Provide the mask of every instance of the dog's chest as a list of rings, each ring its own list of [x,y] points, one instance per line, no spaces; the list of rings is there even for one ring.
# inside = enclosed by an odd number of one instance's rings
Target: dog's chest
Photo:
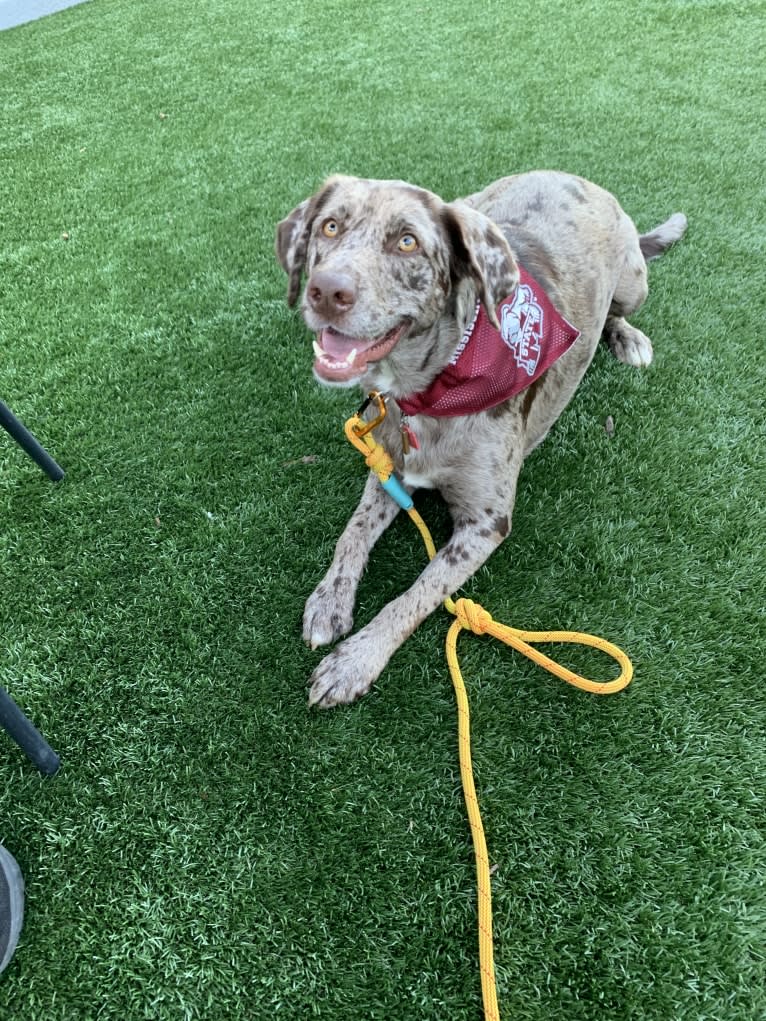
[[[449,485],[455,474],[470,474],[474,461],[481,458],[475,421],[468,418],[446,420],[425,416],[416,415],[411,417],[405,417],[400,425],[398,438],[395,442],[399,444],[401,472],[404,482],[413,488],[440,489]]]
[[[420,417],[409,418],[402,416],[396,433],[391,440],[398,469],[405,483],[414,488],[435,488],[437,484],[438,464],[438,446],[433,435],[433,430]]]
[[[414,489],[431,489],[437,486],[434,473],[419,472],[413,468],[405,467],[403,474],[403,482]]]
[[[486,413],[450,418],[416,415],[405,418],[405,422],[417,436],[418,446],[405,455],[402,448],[401,418],[393,401],[389,413],[380,426],[376,437],[394,459],[397,474],[410,489],[436,489],[445,500],[454,516],[471,516],[476,507],[496,506],[498,492],[505,487],[512,448],[523,449],[517,427],[519,416],[505,414],[500,423]]]

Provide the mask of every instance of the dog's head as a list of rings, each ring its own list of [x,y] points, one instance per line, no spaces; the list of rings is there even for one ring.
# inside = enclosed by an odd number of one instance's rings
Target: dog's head
[[[492,322],[497,324],[495,307],[515,289],[519,272],[507,242],[493,221],[464,203],[445,203],[434,194],[402,182],[379,181],[337,176],[330,178],[316,194],[300,203],[277,227],[276,253],[289,278],[288,303],[296,304],[304,271],[307,279],[300,308],[307,326],[316,334],[314,372],[322,382],[349,385],[371,371],[403,379],[421,368],[429,353],[423,350],[423,338],[448,311],[457,326],[451,341],[453,349],[478,297]]]

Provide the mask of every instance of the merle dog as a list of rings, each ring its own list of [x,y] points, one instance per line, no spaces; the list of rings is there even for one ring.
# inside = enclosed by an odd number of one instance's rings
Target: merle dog
[[[289,277],[288,302],[297,303],[303,272],[307,278],[301,304],[304,321],[315,336],[314,374],[322,382],[385,392],[390,412],[375,434],[391,453],[407,489],[438,488],[455,522],[452,536],[409,589],[384,607],[367,626],[340,644],[322,660],[311,677],[310,703],[326,706],[350,702],[367,691],[401,643],[449,595],[465,583],[509,533],[519,471],[526,455],[542,441],[573,395],[602,337],[619,361],[643,367],[653,359],[650,339],[624,319],[642,305],[648,292],[646,264],[684,234],[687,219],[680,212],[642,236],[612,195],[582,178],[551,170],[506,177],[464,200],[448,203],[428,191],[405,183],[334,176],[277,226],[276,254]],[[351,631],[356,590],[372,547],[399,510],[371,474],[359,504],[339,540],[329,571],[305,604],[303,637],[313,648],[331,643]],[[553,348],[545,353],[545,324],[553,324]]]

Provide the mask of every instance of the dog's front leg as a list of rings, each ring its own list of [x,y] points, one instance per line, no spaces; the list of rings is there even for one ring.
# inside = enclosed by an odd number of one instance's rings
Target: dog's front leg
[[[461,587],[478,569],[509,533],[510,514],[488,513],[479,520],[457,527],[449,542],[441,549],[406,593],[386,605],[368,625],[341,644],[321,662],[312,675],[309,704],[325,707],[351,702],[368,691],[397,649],[425,618],[449,595]]]
[[[337,543],[332,564],[325,576],[307,601],[303,618],[303,638],[313,648],[331,643],[351,630],[353,623],[353,611],[357,588],[373,546],[398,513],[399,506],[381,487],[376,476],[370,473],[361,499]]]

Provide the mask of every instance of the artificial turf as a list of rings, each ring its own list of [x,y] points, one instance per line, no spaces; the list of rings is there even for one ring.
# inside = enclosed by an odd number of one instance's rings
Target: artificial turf
[[[6,435],[0,435],[0,562],[2,569],[0,680],[62,754],[60,775],[44,780],[0,733],[0,840],[18,857],[27,881],[27,922],[14,960],[0,980],[2,1019],[290,1019],[464,1021],[480,1017],[472,848],[459,788],[453,700],[441,647],[449,618],[438,612],[403,646],[371,694],[352,708],[324,713],[307,710],[305,681],[320,657],[300,642],[301,603],[321,576],[364,474],[340,427],[357,399],[311,382],[309,337],[283,301],[285,280],[272,255],[273,225],[333,171],[409,179],[451,199],[510,172],[537,167],[569,169],[611,189],[644,231],[680,208],[691,222],[686,239],[651,268],[649,302],[634,320],[655,342],[653,367],[631,370],[600,351],[576,399],[523,472],[512,535],[464,591],[508,624],[589,629],[623,645],[635,661],[636,679],[625,694],[602,700],[569,689],[490,640],[463,638],[460,651],[472,706],[476,777],[492,861],[500,1015],[532,1021],[642,1018],[747,1021],[766,1015],[763,636],[764,624],[764,154],[758,119],[763,92],[764,3],[686,2],[488,3],[97,0],[0,35],[0,395],[67,469],[54,486]],[[383,538],[360,589],[359,623],[415,578],[424,553],[404,520]],[[442,539],[448,523],[437,498],[420,506]],[[574,664],[597,677],[609,664],[575,652]]]

